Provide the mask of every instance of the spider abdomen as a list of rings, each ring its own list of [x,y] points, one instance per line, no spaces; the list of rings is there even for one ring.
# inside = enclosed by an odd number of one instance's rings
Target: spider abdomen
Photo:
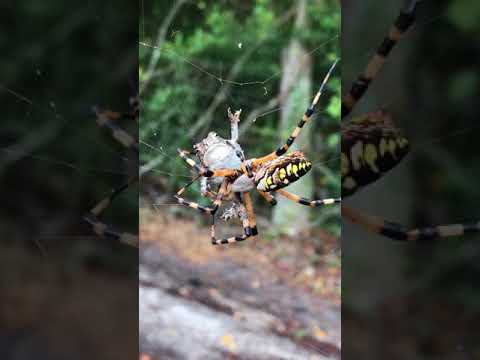
[[[348,124],[342,128],[342,142],[341,165],[342,187],[342,195],[347,197],[351,195],[361,188],[377,180],[394,167],[406,156],[409,150],[409,142],[395,126],[389,114],[382,110],[366,114],[354,119]]]
[[[277,190],[283,188],[296,181],[307,173],[311,169],[312,165],[310,161],[306,159],[302,152],[296,151],[290,154],[280,157],[264,164],[257,172],[255,179],[258,190],[268,192]]]

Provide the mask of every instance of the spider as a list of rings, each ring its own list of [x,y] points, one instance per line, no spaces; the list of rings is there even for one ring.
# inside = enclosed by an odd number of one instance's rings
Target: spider
[[[243,241],[258,234],[252,200],[250,191],[255,190],[272,206],[276,206],[276,200],[272,194],[276,193],[290,200],[302,205],[313,207],[336,204],[342,201],[338,198],[332,198],[320,200],[311,200],[303,198],[288,192],[283,189],[303,176],[311,169],[312,164],[301,151],[287,152],[300,133],[304,125],[310,121],[325,86],[338,61],[335,61],[329,70],[311,104],[306,111],[297,126],[284,144],[272,153],[258,158],[246,159],[242,148],[238,141],[238,126],[241,110],[237,111],[233,114],[228,109],[228,115],[231,125],[231,139],[225,139],[212,132],[204,139],[193,147],[194,151],[189,151],[178,149],[179,154],[196,173],[195,177],[175,194],[177,201],[183,205],[211,215],[211,241],[212,245],[227,244]],[[227,220],[234,216],[242,220],[243,234],[226,238],[217,239],[215,233],[215,214],[224,200],[235,200],[234,205],[223,213],[222,218]],[[213,206],[203,206],[197,203],[186,200],[182,195],[188,187],[198,179],[201,179],[201,195],[213,201]],[[195,155],[198,163],[188,156]]]
[[[341,169],[342,179],[342,195],[347,197],[352,195],[362,188],[376,181],[402,161],[409,151],[409,142],[395,125],[389,113],[384,110],[380,110],[355,117],[347,122],[343,122],[341,131],[342,135]],[[383,235],[394,240],[411,241],[425,241],[440,238],[480,232],[480,222],[469,224],[455,224],[413,229],[408,229],[397,223],[388,221],[372,216],[362,214],[346,206],[342,206],[342,215],[352,222],[357,224],[368,231]],[[400,13],[390,31],[381,44],[361,75],[357,79],[342,100],[342,121],[344,121],[364,94],[382,67],[387,57],[395,45],[414,22],[417,5],[422,0],[408,0],[405,7]]]
[[[138,176],[134,176],[129,178],[127,182],[114,190],[108,195],[96,204],[83,218],[92,228],[93,232],[99,236],[112,239],[128,245],[138,247],[138,236],[129,233],[119,232],[111,226],[106,224],[100,220],[101,214],[109,207],[113,200],[126,190],[129,186],[138,181]],[[96,116],[96,121],[99,127],[106,128],[110,131],[112,137],[116,140],[128,150],[132,152],[138,158],[139,147],[137,141],[117,124],[120,119],[134,120],[138,123],[139,113],[139,105],[138,98],[135,97],[130,99],[130,111],[126,113],[121,113],[109,110],[101,110],[96,107],[92,108]]]

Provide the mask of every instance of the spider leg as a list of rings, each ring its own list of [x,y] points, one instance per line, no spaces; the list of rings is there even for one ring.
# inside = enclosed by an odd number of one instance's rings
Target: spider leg
[[[288,199],[302,205],[313,207],[317,207],[327,205],[331,205],[341,203],[341,199],[339,198],[330,198],[318,200],[310,200],[299,196],[288,192],[282,189],[281,189],[274,191],[276,192]]]
[[[138,143],[134,139],[134,138],[116,124],[115,121],[123,117],[130,117],[133,115],[126,115],[121,113],[115,112],[109,110],[101,111],[94,107],[94,111],[96,114],[96,122],[100,127],[104,127],[109,129],[113,138],[127,148],[138,152],[139,148]]]
[[[211,232],[211,241],[213,245],[232,243],[245,240],[247,238],[253,235],[253,232],[257,233],[256,226],[251,229],[248,217],[244,218],[242,222],[244,230],[244,236],[238,236],[222,239],[216,239],[215,232],[215,215],[222,202],[224,196],[227,194],[229,181],[227,179],[223,182],[215,199],[212,207],[199,205],[198,203],[188,201],[179,196],[200,176],[196,176],[193,180],[183,187],[176,193],[175,197],[180,204],[187,206],[212,215]],[[241,204],[243,212],[249,212],[248,207],[246,209],[242,202]],[[253,210],[251,204],[251,200],[249,197],[250,203],[249,207]],[[255,225],[255,219],[253,215],[252,220]]]
[[[342,119],[348,115],[367,90],[370,84],[374,79],[382,67],[385,61],[392,49],[414,22],[417,5],[420,0],[409,0],[406,7],[401,11],[386,37],[378,48],[375,54],[368,63],[364,71],[353,84],[347,95],[344,96],[342,100],[341,115]]]
[[[138,241],[138,236],[129,233],[123,232],[118,232],[114,229],[106,224],[102,222],[96,217],[91,214],[84,215],[84,220],[91,226],[95,234],[101,237],[110,238],[114,240],[134,247],[138,247],[139,239]]]
[[[278,205],[277,204],[277,202],[275,198],[269,192],[265,192],[257,190],[264,199],[272,206]]]
[[[116,197],[124,191],[132,184],[138,181],[138,175],[129,179],[128,182],[113,190],[111,194],[104,198],[93,207],[83,218],[92,228],[93,232],[102,237],[110,238],[132,246],[138,247],[138,237],[128,233],[122,233],[118,232],[111,227],[100,221],[99,217],[108,207]]]
[[[205,213],[212,214],[214,215],[218,208],[219,204],[218,205],[216,204],[217,200],[215,200],[213,208],[212,206],[203,206],[195,202],[193,202],[189,201],[182,197],[181,196],[189,186],[190,186],[202,175],[198,175],[195,177],[188,183],[177,191],[177,192],[174,196],[177,200],[179,204],[198,210],[201,212]],[[220,196],[220,191],[219,194]]]
[[[245,206],[246,208],[249,225],[251,229],[251,235],[254,236],[258,235],[258,231],[256,225],[256,218],[253,207],[253,202],[251,196],[249,192],[245,192],[243,193]]]
[[[137,235],[118,232],[110,226],[104,223],[100,220],[100,216],[110,205],[114,199],[131,185],[139,180],[139,176],[136,175],[128,179],[126,183],[113,190],[111,194],[104,198],[93,207],[83,218],[92,228],[92,229],[98,236],[112,238],[123,243],[133,246],[138,247],[139,240]],[[139,146],[136,140],[114,122],[120,119],[136,119],[138,122],[138,107],[134,107],[133,111],[128,113],[121,113],[108,110],[102,111],[95,107],[93,109],[96,115],[96,121],[99,126],[109,129],[112,137],[129,150],[133,150],[138,156]],[[131,100],[130,105],[136,105]]]
[[[178,152],[180,157],[191,167],[197,172],[197,173],[202,174],[202,167],[198,165],[195,161],[187,156],[193,154],[189,151],[180,149],[177,149]]]
[[[242,220],[242,225],[244,232],[244,234],[240,236],[234,236],[226,238],[220,239],[216,239],[215,234],[215,230],[214,225],[212,222],[211,233],[212,245],[230,244],[243,241],[249,238],[249,237],[257,235],[258,231],[256,227],[256,220],[255,215],[253,209],[253,205],[251,197],[247,191],[243,193],[244,200],[240,202],[241,209],[241,213],[246,213],[246,216]]]
[[[327,74],[324,78],[320,87],[311,104],[306,111],[297,126],[293,131],[289,137],[284,145],[280,147],[275,151],[263,157],[252,160],[253,165],[259,165],[265,162],[273,159],[285,154],[293,143],[300,133],[304,125],[309,122],[311,118],[315,111],[315,108],[321,96],[325,86],[333,71],[338,61],[337,59],[332,65],[329,70]]]
[[[192,153],[185,150],[178,149],[179,155],[182,159],[200,175],[208,178],[211,177],[219,177],[234,176],[239,174],[240,172],[239,170],[231,169],[223,169],[211,170],[207,167],[202,166],[198,165],[195,161],[187,156]]]
[[[414,229],[407,229],[399,223],[392,222],[370,215],[361,214],[357,211],[342,205],[342,215],[351,222],[356,224],[368,231],[382,235],[393,240],[406,241],[428,241],[447,237],[460,236],[473,233],[480,233],[480,222],[468,224],[454,224],[420,228]]]

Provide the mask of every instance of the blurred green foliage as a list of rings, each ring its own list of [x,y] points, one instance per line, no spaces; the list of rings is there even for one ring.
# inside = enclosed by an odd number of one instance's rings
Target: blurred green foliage
[[[160,162],[154,170],[171,173],[171,175],[157,174],[165,179],[167,191],[172,193],[186,182],[189,171],[176,154],[176,148],[190,149],[211,130],[224,137],[229,137],[230,129],[226,108],[242,109],[240,142],[248,158],[272,152],[284,139],[279,134],[279,117],[278,106],[263,109],[259,118],[247,120],[252,111],[263,107],[278,94],[282,71],[282,55],[291,38],[296,36],[311,53],[314,71],[313,76],[315,87],[319,86],[329,67],[339,57],[340,7],[338,1],[321,0],[308,2],[307,25],[299,31],[294,29],[297,1],[258,0],[254,1],[202,1],[188,2],[179,8],[170,24],[166,25],[168,14],[176,2],[155,1],[144,2],[144,15],[140,22],[141,41],[139,70],[142,105],[140,127],[141,149],[141,162],[145,164],[155,159]],[[319,196],[340,194],[339,177],[339,152],[340,72],[338,68],[328,84],[327,90],[320,102],[320,115],[309,125],[314,127],[314,147],[308,155],[316,165],[313,171]],[[159,60],[152,73],[148,71],[150,60],[157,55]],[[164,38],[157,39],[163,26],[166,30]],[[339,225],[337,220],[332,230],[339,233]],[[195,199],[193,192],[189,197]]]

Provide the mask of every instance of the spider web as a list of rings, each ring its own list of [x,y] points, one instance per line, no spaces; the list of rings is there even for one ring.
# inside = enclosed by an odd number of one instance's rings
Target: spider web
[[[146,53],[146,59],[144,82],[140,84],[140,92],[147,93],[144,99],[148,98],[148,88],[152,86],[148,74],[153,72],[155,67],[163,69],[171,65],[175,71],[180,71],[186,64],[198,79],[196,84],[202,91],[198,96],[204,104],[201,113],[190,117],[190,121],[182,123],[186,136],[178,135],[190,141],[176,143],[169,139],[162,139],[161,134],[165,127],[169,126],[168,120],[158,119],[157,128],[149,134],[140,134],[141,151],[146,159],[143,165],[145,170],[152,171],[153,176],[163,170],[159,177],[165,177],[168,185],[166,191],[160,191],[157,199],[143,204],[144,207],[153,207],[157,210],[161,208],[177,207],[178,203],[172,202],[171,194],[187,182],[179,181],[169,172],[191,175],[188,166],[176,155],[175,148],[185,148],[190,149],[193,144],[203,138],[208,131],[215,131],[221,136],[227,137],[230,126],[226,117],[226,110],[228,106],[234,110],[243,109],[240,126],[240,142],[248,157],[259,155],[274,150],[268,147],[258,151],[258,144],[247,136],[255,133],[265,137],[261,132],[270,131],[269,135],[275,148],[280,141],[286,141],[277,137],[278,115],[282,109],[278,98],[276,86],[284,71],[277,62],[274,69],[260,75],[249,75],[245,69],[251,67],[265,53],[270,56],[269,51],[278,51],[274,56],[280,60],[281,53],[276,45],[275,50],[268,50],[279,31],[272,32],[255,40],[247,41],[239,35],[238,40],[233,37],[227,47],[236,55],[213,63],[201,55],[190,57],[173,46],[186,40],[187,35],[182,27],[182,12],[187,6],[183,1],[173,2],[169,12],[165,12],[164,19],[156,28],[147,28],[145,20],[140,23],[141,32],[140,51]],[[321,41],[317,41],[307,50],[307,54],[300,62],[309,61],[310,57],[323,60],[323,69],[330,65],[338,55],[331,56],[331,49],[339,40],[338,33]],[[314,168],[323,172],[324,182],[340,184],[333,168],[339,163],[338,153],[332,152],[315,161]],[[288,8],[284,13],[280,14],[272,27],[275,31],[293,18],[296,13]],[[200,199],[197,182],[189,193],[189,198],[204,204],[206,199]],[[183,100],[174,99],[165,111],[169,108],[183,108]],[[325,108],[329,100],[319,106],[319,117],[328,116]],[[317,70],[315,76],[318,85],[325,74]],[[144,14],[148,2],[142,1],[141,10]],[[332,96],[333,91],[327,88],[327,94]],[[264,122],[271,124],[271,129],[266,128]],[[147,115],[150,109],[143,109]],[[249,104],[249,108],[245,108],[245,104]],[[144,103],[151,101],[147,99]]]

